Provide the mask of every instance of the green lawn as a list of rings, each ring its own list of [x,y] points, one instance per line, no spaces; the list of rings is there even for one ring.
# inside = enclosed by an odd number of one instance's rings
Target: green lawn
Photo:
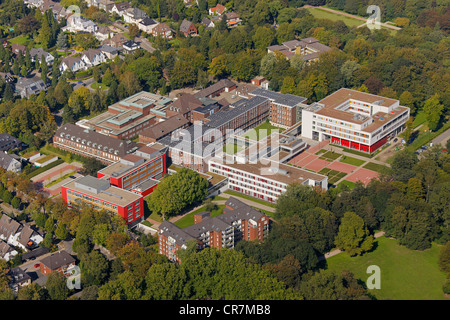
[[[309,8],[307,9],[315,18],[320,19],[327,19],[333,21],[338,21],[338,20],[342,21],[349,27],[358,26],[364,23],[364,21],[345,16],[338,14],[333,13],[319,8]]]
[[[95,82],[91,85],[92,90],[93,89],[97,89],[97,88],[105,90],[107,90],[109,87],[101,83]]]
[[[257,127],[249,130],[243,134],[243,137],[247,137],[254,140],[256,138],[256,140],[260,140],[268,136],[272,133],[278,130],[279,134],[285,130],[282,128],[271,125],[270,123],[266,121]],[[256,137],[255,136],[256,133]]]
[[[259,203],[263,205],[268,206],[274,208],[276,208],[276,204],[268,202],[265,201],[260,199],[245,195],[231,190],[226,190],[228,191],[223,192],[229,194],[238,198],[242,198]]]
[[[373,251],[358,257],[350,257],[344,252],[327,259],[327,266],[328,270],[340,272],[342,270],[348,270],[354,273],[356,277],[365,284],[370,274],[366,272],[369,265],[376,265],[380,268],[381,276],[381,289],[368,289],[369,293],[379,300],[440,300],[444,299],[442,290],[442,286],[446,278],[445,274],[439,270],[437,263],[439,249],[439,245],[433,244],[432,248],[424,251],[416,251],[410,250],[403,246],[400,246],[396,240],[382,237],[375,240],[377,247]]]
[[[343,181],[339,183],[340,184],[338,185],[343,184],[349,187],[349,189],[353,189],[356,185],[356,183],[351,181],[345,180],[343,180]]]
[[[414,118],[412,126],[415,128],[422,124],[426,122],[426,115],[424,111],[422,110],[418,112]]]
[[[229,143],[223,146],[223,152],[225,152],[231,155],[233,155],[242,150],[244,149],[236,144],[233,143]]]
[[[347,175],[345,172],[340,172],[336,170],[332,170],[328,168],[324,168],[317,173],[325,175],[328,177],[328,183],[330,184],[334,184],[338,181],[343,178]]]
[[[12,44],[17,44],[26,45],[29,40],[27,36],[19,36],[15,38],[14,38],[9,41]]]
[[[320,159],[332,162],[333,161],[339,158],[341,155],[340,153],[336,153],[332,151],[329,151],[325,153],[318,159]]]
[[[174,224],[181,228],[185,228],[194,224],[194,216],[195,214],[200,212],[205,211],[205,206],[202,206],[202,207],[186,215],[182,218],[175,222]],[[216,205],[215,209],[211,211],[211,217],[214,217],[219,215],[223,213],[223,208],[224,210],[225,205]]]
[[[365,163],[366,161],[350,157],[346,156],[343,156],[340,160],[340,162],[352,165],[358,166],[358,167]]]
[[[374,171],[380,173],[382,173],[387,167],[383,165],[377,164],[370,162],[367,163],[367,164],[363,166],[363,168]]]

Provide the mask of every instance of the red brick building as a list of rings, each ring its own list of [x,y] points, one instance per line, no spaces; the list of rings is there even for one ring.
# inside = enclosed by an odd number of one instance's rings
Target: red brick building
[[[40,262],[40,271],[42,275],[47,275],[53,272],[59,272],[68,277],[68,271],[71,267],[75,266],[75,259],[70,254],[63,250],[62,250],[44,258]]]
[[[165,255],[172,261],[181,262],[176,252],[181,249],[186,249],[189,242],[196,242],[200,250],[207,247],[222,248],[234,248],[235,244],[240,240],[253,241],[257,240],[262,241],[268,234],[270,225],[270,221],[269,217],[239,200],[235,198],[229,198],[226,202],[223,214],[215,217],[211,217],[209,212],[200,212],[194,216],[194,225],[182,229],[167,221],[163,221],[159,228],[158,234],[159,238],[159,253]]]

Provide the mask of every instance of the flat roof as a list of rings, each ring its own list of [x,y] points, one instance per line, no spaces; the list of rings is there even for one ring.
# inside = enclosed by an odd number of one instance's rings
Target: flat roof
[[[253,163],[233,163],[231,164],[225,163],[220,159],[214,158],[210,161],[216,162],[235,169],[248,172],[269,179],[283,183],[288,184],[299,183],[301,184],[308,180],[308,179],[316,181],[322,181],[327,178],[326,176],[312,172],[296,167],[287,165],[277,162],[273,161],[269,164],[262,164],[261,162]],[[277,168],[277,170],[271,168]]]
[[[128,205],[132,202],[139,200],[141,196],[126,190],[113,186],[111,186],[102,192],[97,193],[91,192],[83,188],[83,189],[76,187],[76,183],[86,177],[79,177],[79,178],[72,180],[62,186],[74,191],[108,202],[123,207]],[[94,178],[97,180],[102,180],[98,179]]]

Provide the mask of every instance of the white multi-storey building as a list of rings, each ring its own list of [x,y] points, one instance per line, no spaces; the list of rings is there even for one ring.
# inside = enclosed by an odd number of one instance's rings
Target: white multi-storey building
[[[403,130],[404,125],[410,117],[410,109],[399,104],[399,100],[384,97],[349,89],[343,88],[302,110],[302,136],[308,138],[319,141],[328,140],[333,144],[360,151],[371,154]]]
[[[272,162],[266,165],[260,162],[254,163],[227,163],[217,158],[212,158],[208,163],[210,172],[226,177],[228,180],[228,189],[235,191],[269,202],[275,202],[281,194],[285,192],[288,186],[295,183],[319,188],[323,190],[328,190],[328,178],[326,176],[277,162]]]

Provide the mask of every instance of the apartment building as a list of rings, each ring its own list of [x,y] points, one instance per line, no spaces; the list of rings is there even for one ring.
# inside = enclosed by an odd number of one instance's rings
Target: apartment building
[[[137,150],[139,145],[129,140],[126,141],[107,136],[87,128],[84,128],[70,123],[66,123],[59,128],[53,137],[53,144],[58,148],[84,156],[93,157],[105,163],[109,164],[118,161],[125,156]]]
[[[253,97],[258,96],[268,98],[270,101],[269,120],[272,124],[283,128],[287,128],[291,127],[301,120],[301,110],[308,105],[306,105],[307,98],[295,95],[289,94],[284,94],[265,89],[260,87],[247,93],[249,97]]]
[[[195,241],[200,250],[208,247],[217,248],[234,248],[236,243],[241,240],[250,241],[262,241],[268,236],[270,225],[270,221],[269,217],[257,210],[247,205],[238,199],[231,197],[226,202],[224,210],[222,214],[215,217],[211,217],[209,212],[203,212],[197,213],[194,217],[195,224],[182,229],[172,223],[165,221],[160,225],[158,233],[159,243],[159,253],[165,255],[172,261],[181,262],[179,257],[176,252],[181,249],[186,249],[188,242]]]
[[[228,178],[228,189],[263,200],[268,202],[275,203],[279,196],[286,191],[288,186],[295,183],[319,188],[326,191],[328,187],[328,178],[323,175],[314,173],[303,169],[273,161],[270,161],[266,164],[261,161],[257,162],[241,163],[237,162],[225,163],[222,159],[216,158],[209,159],[209,172],[215,173]]]
[[[410,109],[399,105],[399,100],[384,97],[349,89],[343,88],[302,110],[303,123],[302,124],[302,136],[319,141],[328,140],[333,144],[370,154],[374,152],[382,146],[389,140],[398,135],[403,129],[406,122],[410,116]]]
[[[152,93],[142,91],[112,105],[108,107],[107,111],[87,121],[83,122],[83,126],[87,127],[102,134],[119,139],[132,139],[151,126],[158,122],[157,116],[152,111],[152,109],[161,105],[166,105],[172,100]]]
[[[161,146],[159,149],[157,146],[151,147],[145,146],[138,149],[135,153],[127,155],[118,161],[97,172],[97,178],[109,181],[111,185],[120,188],[137,193],[145,197],[152,192],[161,179],[167,172],[167,148]]]
[[[90,176],[84,176],[73,180],[61,186],[61,194],[67,206],[71,207],[82,204],[90,206],[97,210],[105,210],[113,214],[120,216],[129,226],[133,226],[142,220],[144,215],[143,196],[115,186],[105,179],[100,179]]]
[[[139,134],[139,142],[147,144],[156,142],[162,138],[171,135],[174,131],[185,128],[189,127],[189,121],[184,117],[180,115],[175,115],[170,117],[165,120],[158,122],[150,126],[141,132]]]

